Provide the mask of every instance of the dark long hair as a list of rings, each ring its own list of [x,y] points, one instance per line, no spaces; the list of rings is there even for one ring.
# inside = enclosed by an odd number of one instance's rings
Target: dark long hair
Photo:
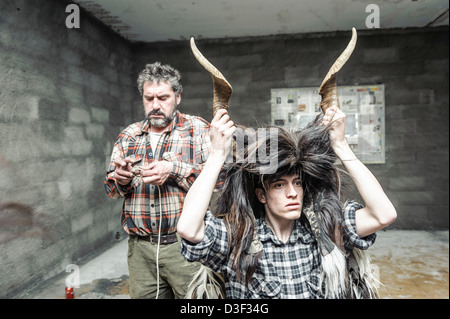
[[[340,227],[342,219],[341,204],[339,199],[340,187],[340,169],[335,166],[336,156],[331,147],[329,136],[329,128],[319,124],[321,116],[302,130],[296,131],[275,127],[265,129],[266,134],[262,136],[255,131],[237,130],[237,134],[245,134],[247,147],[243,156],[237,154],[235,144],[233,162],[226,165],[222,174],[223,180],[223,185],[214,210],[217,217],[222,218],[228,230],[229,256],[233,261],[233,266],[236,270],[238,281],[248,285],[258,265],[258,260],[262,254],[252,254],[248,251],[254,237],[256,219],[264,215],[263,206],[256,197],[255,188],[265,188],[270,182],[282,176],[296,174],[301,178],[304,193],[303,204],[303,209],[310,207],[315,203],[320,207],[323,232],[340,248],[342,233]],[[301,222],[308,223],[303,214]],[[236,135],[236,140],[245,140]]]

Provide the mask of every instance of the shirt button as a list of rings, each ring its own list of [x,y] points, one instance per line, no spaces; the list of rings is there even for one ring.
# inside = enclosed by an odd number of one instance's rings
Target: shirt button
[[[289,278],[290,281],[293,281],[293,277],[291,275]]]
[[[284,252],[284,254],[288,254],[288,249],[285,249]]]
[[[153,209],[155,205],[153,204],[151,204],[151,206]]]

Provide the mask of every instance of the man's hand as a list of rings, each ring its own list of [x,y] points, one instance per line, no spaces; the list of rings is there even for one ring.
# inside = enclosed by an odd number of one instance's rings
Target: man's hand
[[[136,162],[136,159],[132,157],[126,157],[125,159],[119,158],[116,159],[114,163],[115,165],[114,177],[118,183],[122,185],[126,185],[129,184],[135,175],[131,172],[133,164]]]
[[[173,167],[173,163],[168,161],[155,161],[147,165],[140,166],[140,174],[144,183],[147,183],[155,185],[161,185],[165,183],[169,177],[172,171]]]

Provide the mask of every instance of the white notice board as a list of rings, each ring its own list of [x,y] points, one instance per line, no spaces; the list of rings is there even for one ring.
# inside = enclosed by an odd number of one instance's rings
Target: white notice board
[[[346,124],[346,137],[348,142],[356,155],[363,163],[374,164],[385,163],[385,96],[384,85],[368,85],[366,86],[346,86],[338,87],[338,95],[341,108],[347,117]],[[320,105],[321,97],[318,93],[318,88],[289,88],[271,89],[271,118],[272,124],[288,128],[299,129],[303,128],[317,116],[321,113]]]

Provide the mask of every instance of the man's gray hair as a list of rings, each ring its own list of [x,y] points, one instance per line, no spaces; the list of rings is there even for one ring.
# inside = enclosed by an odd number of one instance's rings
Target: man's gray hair
[[[162,82],[169,82],[176,96],[184,90],[181,84],[181,76],[180,72],[176,69],[169,65],[163,65],[159,62],[156,62],[152,64],[147,64],[143,70],[139,74],[137,82],[138,88],[141,95],[143,95],[143,86],[146,81],[159,83]]]

